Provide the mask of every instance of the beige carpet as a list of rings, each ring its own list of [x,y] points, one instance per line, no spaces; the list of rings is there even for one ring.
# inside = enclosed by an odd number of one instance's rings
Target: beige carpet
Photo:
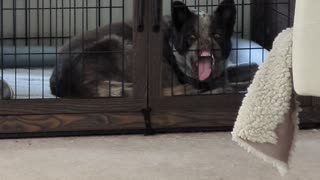
[[[298,137],[297,149],[293,159],[293,169],[286,178],[280,178],[276,170],[251,156],[231,141],[230,133],[188,134],[180,134],[162,135],[151,137],[138,136],[96,137],[68,138],[46,139],[4,140],[0,140],[0,180],[239,180],[320,180],[320,131],[301,131]]]

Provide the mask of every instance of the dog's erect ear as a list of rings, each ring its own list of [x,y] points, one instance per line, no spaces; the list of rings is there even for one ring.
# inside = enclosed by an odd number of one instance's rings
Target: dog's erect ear
[[[193,15],[192,13],[184,3],[180,1],[174,1],[172,4],[171,12],[173,24],[175,28],[176,28],[179,32],[187,20],[191,18]]]
[[[224,31],[226,34],[227,35],[231,37],[233,32],[234,24],[235,26],[236,16],[236,7],[234,1],[235,0],[224,0],[219,6],[215,12],[215,19],[219,24],[219,25],[223,26]]]

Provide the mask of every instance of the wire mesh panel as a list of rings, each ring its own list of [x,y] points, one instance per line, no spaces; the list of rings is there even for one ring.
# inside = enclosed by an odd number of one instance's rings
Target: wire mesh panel
[[[0,50],[1,66],[1,99],[28,99],[67,98],[125,97],[131,96],[133,91],[132,78],[132,62],[134,50],[133,46],[132,23],[133,0],[0,0],[0,21],[1,25],[0,30],[1,46]],[[163,2],[163,20],[166,25],[164,41],[165,51],[162,68],[162,84],[164,96],[240,93],[245,92],[253,77],[256,70],[267,58],[273,39],[280,30],[288,26],[292,19],[290,19],[292,0],[255,1],[251,0],[189,0],[177,1],[169,0]],[[266,12],[272,12],[270,17],[264,16]]]
[[[182,1],[163,1],[163,14],[168,15],[164,17],[169,27],[168,33],[164,35],[164,41],[168,43],[165,52],[165,57],[162,68],[162,78],[163,96],[183,96],[206,95],[244,93],[251,82],[259,66],[267,59],[272,42],[276,35],[283,29],[290,26],[291,0],[258,1],[244,0],[184,0]],[[264,14],[267,11],[273,11],[271,17]],[[254,16],[262,14],[263,19],[258,19]],[[253,9],[259,5],[262,9]],[[259,23],[263,25],[255,27]],[[270,26],[266,26],[267,22]],[[257,41],[257,33],[259,37]]]
[[[7,98],[5,88],[10,88],[10,99],[41,99],[65,97],[69,98],[118,97],[130,96],[132,92],[132,72],[131,63],[133,33],[132,32],[133,1],[117,0],[0,0],[1,38],[0,51],[1,65],[1,86],[2,90],[1,99]]]
[[[137,31],[136,25],[139,12],[138,0],[0,0],[0,100],[0,138],[7,137],[24,137],[93,134],[131,133],[144,132],[144,121],[141,110],[145,108],[147,103],[147,68],[146,64],[147,34]],[[141,19],[146,22],[146,16]]]
[[[251,8],[254,15],[251,19],[253,20],[252,29],[252,39],[262,45],[267,49],[271,49],[273,41],[276,36],[280,32],[284,29],[293,25],[294,15],[295,4],[295,0],[271,0],[266,2],[257,0],[252,0]]]

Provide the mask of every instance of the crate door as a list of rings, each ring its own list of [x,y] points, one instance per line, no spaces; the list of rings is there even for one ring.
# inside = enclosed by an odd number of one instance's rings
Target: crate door
[[[152,44],[149,55],[150,91],[150,103],[149,105],[152,110],[152,127],[160,131],[169,129],[202,130],[220,130],[232,127],[234,122],[245,91],[252,79],[258,63],[251,63],[250,54],[254,49],[259,57],[255,60],[261,63],[264,51],[261,46],[251,43],[246,39],[250,39],[250,3],[243,1],[235,1],[235,5],[228,7],[221,7],[223,1],[184,0],[179,3],[171,1],[154,1],[161,4],[161,12],[163,16],[160,32],[155,26],[151,27],[150,44]],[[235,30],[232,36],[226,37],[229,31]],[[150,23],[155,25],[155,17]],[[232,41],[232,47],[226,45]],[[234,26],[228,27],[235,21]],[[221,25],[221,18],[225,18]],[[172,7],[174,2],[177,7]],[[224,67],[224,63],[229,65]],[[154,5],[151,7],[158,7]]]
[[[89,133],[100,132],[104,133],[116,131],[133,131],[143,129],[144,125],[141,110],[146,107],[147,83],[146,48],[147,40],[145,31],[138,31],[138,15],[140,15],[139,25],[143,25],[144,19],[141,1],[115,0],[42,0],[10,1],[0,0],[0,36],[1,40],[0,49],[1,69],[0,132],[0,136],[14,136],[20,133],[29,133],[29,135],[36,133],[55,133],[66,132],[80,134],[84,132]]]

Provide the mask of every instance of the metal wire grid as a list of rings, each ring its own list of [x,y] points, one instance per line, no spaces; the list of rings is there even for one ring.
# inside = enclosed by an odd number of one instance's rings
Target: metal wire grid
[[[250,12],[255,5],[256,1],[246,0],[235,0],[237,12],[236,22],[234,32],[235,41],[233,44],[232,50],[235,54],[237,70],[240,59],[240,54],[244,51],[249,51],[248,54],[249,58],[247,60],[249,65],[248,67],[249,71],[253,73],[248,83],[243,83],[237,78],[240,72],[234,71],[236,80],[233,83],[231,91],[229,81],[225,80],[225,84],[218,88],[204,92],[200,90],[196,91],[190,90],[189,85],[183,85],[183,92],[181,92],[181,88],[176,89],[173,85],[174,71],[171,72],[171,78],[172,84],[169,96],[188,96],[211,95],[232,94],[245,93],[248,86],[252,81],[256,67],[252,63],[253,59],[252,54],[253,51],[261,51],[261,63],[263,63],[265,59],[265,50],[270,50],[271,48],[272,42],[278,33],[283,29],[292,26],[293,20],[290,16],[291,12],[291,6],[295,3],[291,0],[274,0],[268,1],[263,4],[265,8],[264,11],[271,11],[272,16],[268,18],[272,25],[267,28],[266,24],[267,18],[263,22],[264,32],[262,32],[263,36],[262,41],[257,42],[262,47],[257,47],[252,43],[256,40],[252,37],[252,33],[256,31],[254,24],[251,22],[252,18],[252,13]],[[223,0],[180,0],[183,2],[190,8],[197,9],[198,11],[204,11],[208,14],[213,14],[216,9]],[[245,39],[249,40],[248,47],[239,47],[240,39]],[[249,12],[249,18],[246,16]],[[267,38],[267,36],[271,36],[271,38]],[[198,51],[197,49],[190,51]],[[172,49],[173,52],[177,51]],[[223,78],[227,79],[228,77]],[[227,76],[225,72],[225,76]]]
[[[84,51],[84,41],[82,41],[82,49],[78,52],[59,53],[58,50],[66,41],[71,39],[75,35],[106,25],[110,25],[116,20],[125,23],[126,9],[125,0],[93,0],[28,0],[20,1],[14,0],[10,1],[4,0],[0,0],[0,13],[1,65],[1,82],[3,83],[8,71],[14,76],[12,87],[15,91],[15,95],[14,99],[38,99],[55,98],[45,96],[45,87],[48,92],[48,79],[44,76],[49,74],[46,71],[48,63],[52,70],[52,66],[57,64],[58,55],[63,54],[91,54],[95,53],[99,54],[116,53],[122,54],[122,61],[124,61],[124,39],[122,43],[122,49],[118,51],[100,51],[88,52]],[[23,70],[27,77],[28,81],[25,89],[18,89],[19,83],[18,78],[21,72],[17,59],[24,58],[25,62]],[[32,88],[31,82],[33,81],[32,76],[34,69],[34,64],[38,64],[37,68],[41,69],[41,91]],[[4,58],[9,58],[13,61],[9,67],[4,66]],[[22,97],[17,96],[20,90],[26,91],[27,97]],[[111,97],[111,80],[109,80],[109,94]],[[41,93],[32,98],[33,91]],[[47,62],[47,58],[55,59],[55,62]],[[124,89],[124,81],[122,81],[122,96]],[[3,88],[1,92],[1,100],[3,96]],[[38,58],[37,62],[32,58]],[[109,36],[114,32],[110,31]],[[124,69],[124,62],[121,63]],[[10,46],[10,50],[8,50],[7,46]],[[48,51],[47,47],[50,47]]]
[[[58,52],[59,47],[72,37],[80,32],[84,32],[93,28],[97,28],[107,24],[112,25],[115,11],[121,11],[121,21],[125,23],[125,0],[120,1],[110,0],[97,0],[93,1],[85,0],[26,0],[22,1],[12,0],[13,1],[0,0],[0,27],[1,73],[2,89],[5,74],[4,68],[4,60],[5,56],[10,56],[13,58],[14,84],[14,88],[16,92],[15,99],[20,99],[17,96],[19,90],[17,77],[18,73],[17,58],[20,56],[27,56],[28,61],[27,68],[28,83],[27,87],[28,95],[27,99],[31,99],[31,93],[33,90],[31,86],[32,62],[31,56],[39,56],[41,60],[41,70],[42,82],[40,99],[45,99],[45,69],[45,60],[48,55],[54,55],[57,63]],[[238,56],[239,51],[245,50],[249,50],[249,64],[251,64],[251,51],[256,49],[261,49],[262,56],[264,56],[264,48],[254,48],[251,43],[252,38],[251,35],[255,28],[246,17],[247,10],[256,5],[249,0],[235,0],[237,9],[237,17],[235,29],[236,41],[235,46],[231,49],[236,52],[237,62],[239,61]],[[271,19],[275,20],[282,19],[287,22],[287,27],[293,23],[289,16],[291,9],[291,0],[275,0],[265,3],[266,8],[274,12]],[[188,7],[212,13],[221,2],[221,0],[183,0]],[[250,40],[249,47],[243,48],[238,47],[239,38],[246,38]],[[277,34],[278,28],[284,24],[274,23],[273,29],[266,29],[265,34],[270,33]],[[124,61],[124,41],[123,43],[123,50],[116,52],[85,52],[83,47],[82,52],[74,52],[83,54],[90,53],[122,53]],[[12,27],[12,36],[7,36],[5,28],[8,25]],[[11,45],[13,48],[12,52],[4,53],[4,49],[6,45]],[[223,91],[216,93],[210,90],[209,94],[226,94],[227,90],[223,86]],[[32,46],[40,46],[41,52],[32,52]],[[28,47],[26,52],[17,52],[20,46]],[[51,52],[47,52],[45,48],[47,46],[55,47],[55,51]],[[246,34],[245,25],[250,25],[249,31]],[[175,97],[174,87],[172,87],[171,95]],[[261,47],[266,47],[265,41],[259,43],[263,46]],[[107,18],[101,14],[108,12]],[[188,94],[185,89],[184,95],[193,95],[195,94]],[[3,17],[8,17],[8,13],[12,19],[6,19]],[[46,22],[50,25],[47,27],[43,26]],[[124,82],[122,82],[122,92],[124,88]],[[1,92],[1,97],[3,97],[3,88]],[[95,12],[95,16],[89,15]],[[31,19],[34,15],[37,19]],[[93,26],[92,18],[95,21]],[[110,87],[111,79],[108,83]],[[200,91],[195,95],[200,95]],[[35,26],[31,25],[35,22]],[[112,89],[109,89],[110,94]],[[236,87],[238,83],[236,80]]]

